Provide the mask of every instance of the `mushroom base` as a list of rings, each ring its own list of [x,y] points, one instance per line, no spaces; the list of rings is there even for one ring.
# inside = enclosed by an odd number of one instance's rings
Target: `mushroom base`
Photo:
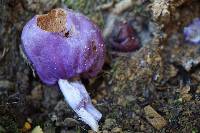
[[[81,82],[76,81],[74,82],[70,82],[65,79],[59,79],[58,84],[67,102],[71,107],[78,115],[82,121],[83,121],[90,126],[93,130],[97,132],[98,130],[99,124],[98,126],[98,121],[101,119],[102,115],[92,104],[91,100],[88,93],[87,92],[84,86]]]

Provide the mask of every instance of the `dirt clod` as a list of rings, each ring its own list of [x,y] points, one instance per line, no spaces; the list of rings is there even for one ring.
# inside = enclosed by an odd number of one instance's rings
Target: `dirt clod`
[[[166,126],[167,124],[167,122],[164,117],[163,117],[159,114],[149,105],[144,108],[145,114],[145,116],[149,123],[151,123],[151,125],[155,128],[159,130]]]
[[[112,126],[113,128],[116,124],[116,120],[114,119],[107,118],[109,119],[106,119],[102,128],[103,129],[112,129]]]

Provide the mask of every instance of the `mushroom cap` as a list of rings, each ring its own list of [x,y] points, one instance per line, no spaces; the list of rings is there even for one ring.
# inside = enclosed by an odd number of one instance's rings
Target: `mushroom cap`
[[[105,47],[101,33],[98,27],[91,21],[86,17],[79,13],[76,13],[71,10],[65,10],[66,14],[65,19],[65,31],[68,31],[63,34],[63,31],[57,32],[51,31],[47,31],[39,27],[37,23],[39,16],[35,16],[24,26],[21,37],[22,43],[22,47],[25,54],[42,81],[47,84],[51,85],[56,83],[60,79],[68,79],[79,76],[83,75],[88,78],[96,75],[101,69],[103,65],[104,61],[105,51]]]
[[[110,41],[111,45],[113,49],[121,52],[132,52],[138,50],[140,47],[140,42],[135,30],[133,28],[129,23],[125,22],[120,22],[116,23],[116,24],[118,28],[113,30],[113,34],[109,41]]]

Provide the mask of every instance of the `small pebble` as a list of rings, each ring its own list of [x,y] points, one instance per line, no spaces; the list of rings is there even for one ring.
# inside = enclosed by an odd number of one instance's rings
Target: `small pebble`
[[[25,122],[23,128],[22,127],[21,132],[24,132],[22,133],[27,132],[32,128],[32,127],[30,123],[29,122]]]
[[[95,106],[97,104],[97,100],[96,99],[92,99],[92,102]]]
[[[200,87],[199,85],[196,91],[196,93],[200,93]]]
[[[109,131],[105,130],[104,129],[102,133],[109,133]]]
[[[191,86],[186,86],[182,88],[180,92],[181,99],[186,102],[190,101],[192,99],[192,95],[190,93],[189,95],[190,87]]]
[[[111,129],[116,125],[116,121],[117,120],[113,119],[107,118],[109,119],[106,119],[104,124],[102,128],[103,129]]]
[[[92,130],[88,130],[88,133],[96,133]]]
[[[118,127],[116,127],[112,129],[111,132],[114,133],[122,133],[122,129]]]
[[[147,120],[152,126],[158,130],[159,130],[166,126],[167,125],[167,121],[163,118],[165,117],[163,117],[159,114],[149,105],[144,108],[145,116]]]
[[[181,97],[183,101],[187,102],[191,100],[192,98],[193,97],[189,94],[183,94]]]
[[[43,131],[41,127],[40,126],[36,126],[32,131],[31,133],[43,133]]]

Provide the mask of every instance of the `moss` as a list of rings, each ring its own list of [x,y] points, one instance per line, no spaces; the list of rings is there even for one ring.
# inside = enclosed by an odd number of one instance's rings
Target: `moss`
[[[198,129],[197,128],[193,128],[192,131],[192,133],[198,133]]]
[[[102,28],[104,24],[103,16],[101,12],[102,11],[96,11],[95,7],[97,7],[99,3],[93,0],[65,0],[65,4],[66,4],[68,8],[78,11],[82,13],[87,16],[92,20],[98,25]],[[103,1],[102,2],[103,4]]]

